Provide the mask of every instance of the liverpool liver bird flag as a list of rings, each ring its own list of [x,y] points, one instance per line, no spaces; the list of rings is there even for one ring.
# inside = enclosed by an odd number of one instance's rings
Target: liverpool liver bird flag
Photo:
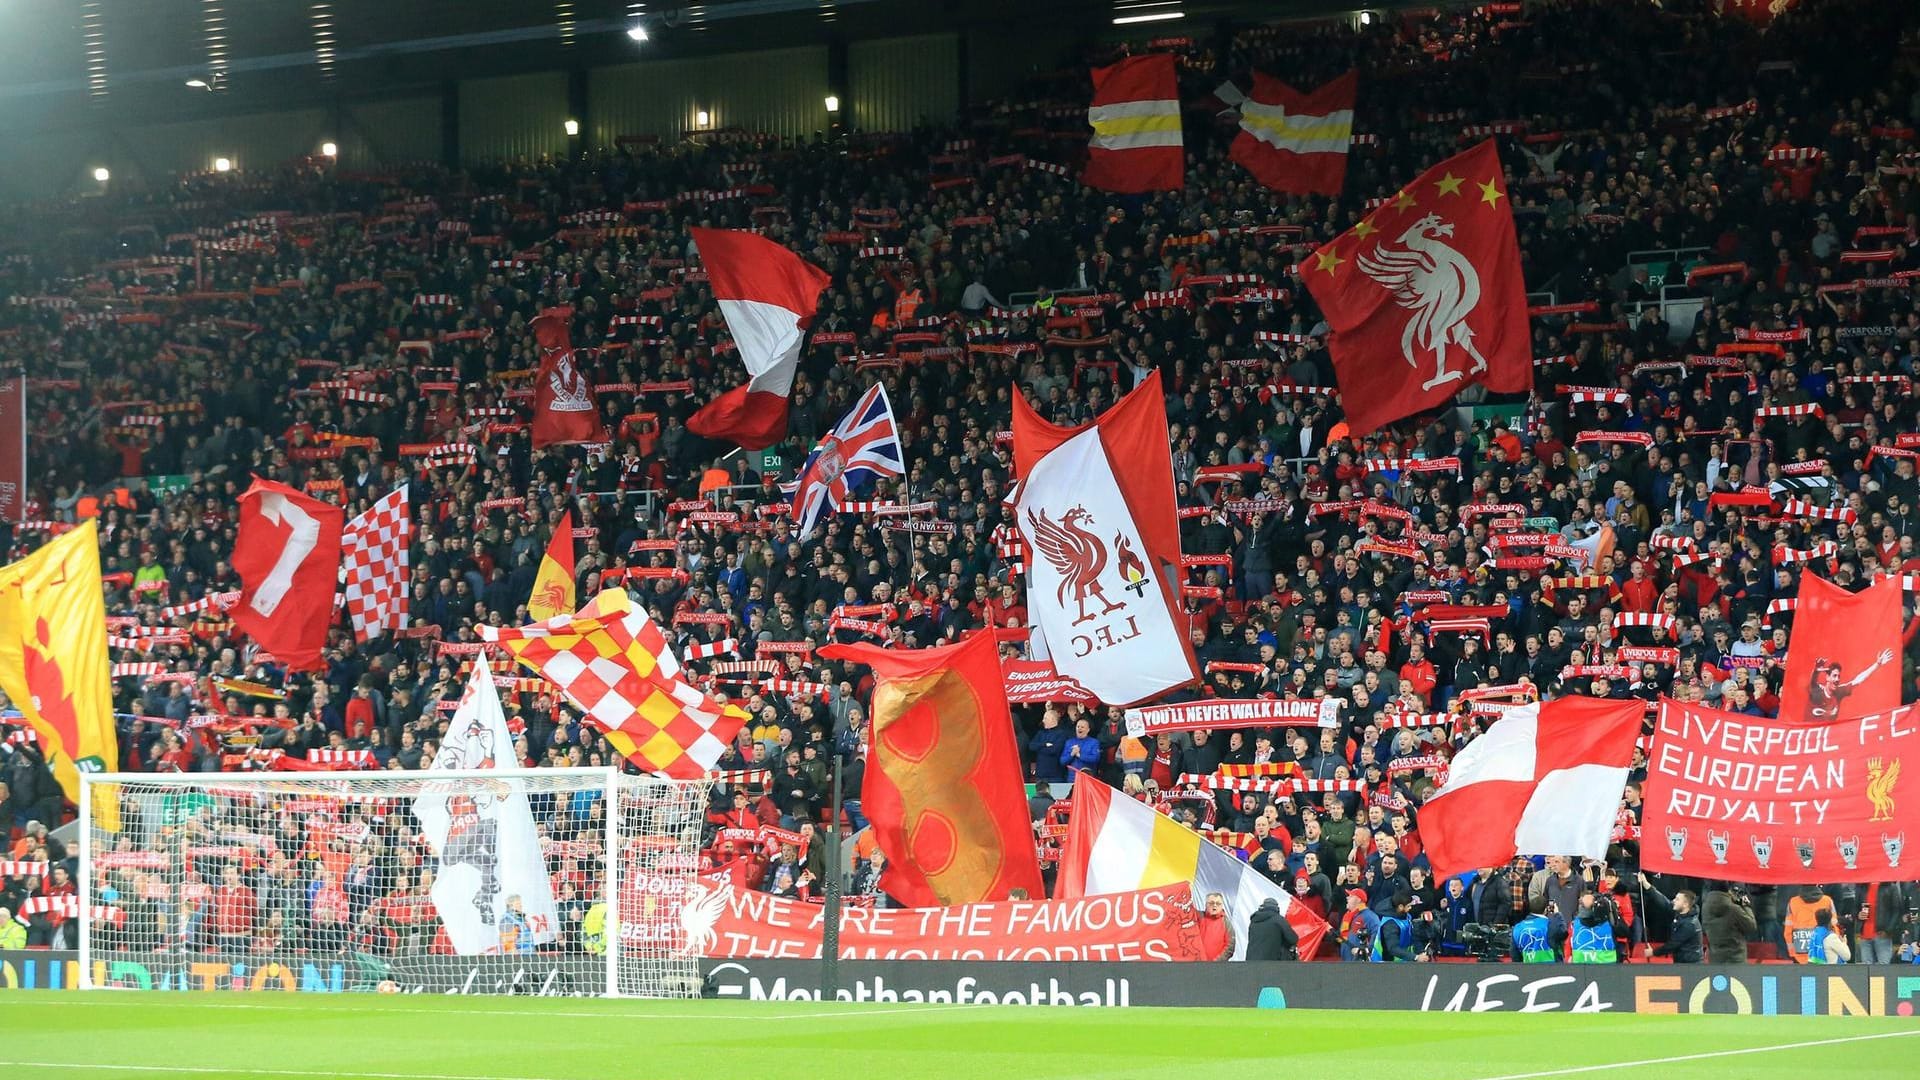
[[[547,549],[539,565],[527,604],[529,617],[538,622],[574,612],[577,602],[573,526],[569,509],[554,530]]]
[[[1523,276],[1504,176],[1494,143],[1488,140],[1429,169],[1353,227],[1308,256],[1298,270],[1331,326],[1329,347],[1352,433],[1361,436],[1406,416],[1441,405],[1467,386],[1478,383],[1500,392],[1522,392],[1531,386],[1531,356]]]
[[[1015,511],[1020,532],[1030,549],[1028,603],[1034,636],[1050,654],[1059,673],[1073,679],[1107,704],[1137,704],[1194,680],[1198,673],[1176,613],[1180,552],[1165,410],[1157,371],[1133,391],[1092,424],[1076,429],[1058,427],[1040,419],[1021,397],[1014,398],[1013,423],[1016,469],[1022,480]]]

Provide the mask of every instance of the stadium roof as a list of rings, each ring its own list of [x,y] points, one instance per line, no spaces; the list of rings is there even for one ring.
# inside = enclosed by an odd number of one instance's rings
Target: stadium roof
[[[1246,21],[1339,14],[1354,6],[1325,0],[1044,0],[869,0],[709,0],[705,3],[618,0],[39,0],[0,6],[0,99],[13,127],[37,127],[87,115],[110,122],[186,119],[393,95],[475,76],[573,68],[814,43],[972,29],[1030,31],[1036,21],[1088,34],[1110,28],[1115,14],[1180,10],[1183,20],[1143,24],[1171,33],[1202,34],[1223,17]],[[649,39],[637,44],[626,32],[635,25],[645,26]],[[1403,1],[1369,4],[1373,9],[1405,6]]]

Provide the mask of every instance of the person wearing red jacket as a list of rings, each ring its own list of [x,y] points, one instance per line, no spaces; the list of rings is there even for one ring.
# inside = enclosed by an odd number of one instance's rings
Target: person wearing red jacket
[[[1426,659],[1424,645],[1416,641],[1409,645],[1409,661],[1400,668],[1399,675],[1403,688],[1417,694],[1423,706],[1432,706],[1431,695],[1437,683],[1437,673],[1433,664]]]
[[[1622,606],[1627,611],[1637,613],[1652,613],[1657,605],[1661,591],[1657,583],[1648,577],[1645,562],[1636,559],[1629,565],[1629,579],[1621,584]]]
[[[241,952],[246,951],[253,937],[258,909],[255,894],[241,880],[238,866],[229,863],[223,870],[221,885],[214,891],[212,928],[217,942],[224,951]]]

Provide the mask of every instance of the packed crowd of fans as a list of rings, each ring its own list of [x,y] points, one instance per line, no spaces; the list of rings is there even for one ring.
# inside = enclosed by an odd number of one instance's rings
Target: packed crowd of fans
[[[1526,681],[1546,695],[1675,696],[1766,716],[1777,704],[1786,621],[1769,617],[1809,565],[1847,586],[1919,569],[1920,483],[1904,450],[1920,431],[1915,397],[1859,376],[1920,374],[1917,36],[1899,0],[1808,1],[1761,29],[1703,3],[1586,2],[1403,18],[1358,29],[1252,30],[1183,44],[1188,187],[1152,197],[1112,197],[1028,163],[1067,162],[1083,133],[1085,86],[1062,81],[934,131],[782,141],[726,132],[678,146],[633,145],[557,160],[351,172],[320,160],[4,212],[0,362],[31,377],[31,492],[43,524],[0,530],[13,557],[81,514],[98,513],[111,616],[183,630],[183,640],[117,656],[184,676],[116,681],[125,771],[239,770],[332,748],[378,769],[420,769],[442,737],[476,625],[518,625],[547,539],[564,510],[581,526],[580,595],[625,585],[685,642],[737,637],[748,661],[762,641],[871,640],[829,619],[848,604],[906,648],[1024,622],[1023,578],[1003,547],[1010,396],[1026,394],[1051,421],[1084,423],[1155,367],[1163,374],[1186,553],[1232,557],[1192,571],[1186,616],[1206,684],[1179,696],[1346,698],[1341,727],[1127,739],[1117,710],[1073,705],[1016,708],[1044,835],[1073,771],[1084,768],[1225,834],[1263,870],[1327,917],[1347,955],[1475,954],[1466,926],[1610,921],[1623,948],[1654,939],[1678,959],[1744,960],[1749,940],[1804,959],[1819,907],[1859,955],[1913,957],[1913,887],[1741,892],[1639,877],[1635,788],[1608,866],[1518,863],[1460,882],[1429,879],[1417,818],[1434,770],[1390,765],[1457,749],[1473,721],[1381,731],[1382,715],[1443,713],[1464,690]],[[1491,129],[1501,137],[1532,302],[1565,310],[1535,318],[1536,392],[1348,437],[1317,313],[1292,264],[1416,173]],[[235,499],[256,473],[362,508],[403,481],[413,486],[412,620],[437,631],[356,642],[343,623],[316,678],[253,662],[218,607],[164,618],[163,609],[234,589]],[[720,842],[725,829],[819,825],[836,754],[857,827],[864,670],[782,652],[783,671],[836,689],[819,697],[717,681],[755,716],[721,768],[773,771],[772,782],[716,786],[712,860],[745,886],[815,897],[827,872],[822,844]],[[691,435],[684,418],[743,377],[686,235],[689,225],[758,229],[831,273],[777,463]],[[345,828],[320,840],[288,834],[277,858],[238,869],[258,907],[213,906],[192,940],[241,948],[395,945],[428,887],[418,851],[396,837]],[[1235,128],[1214,88],[1258,68],[1309,87],[1353,67],[1362,77],[1345,197],[1296,199],[1265,190],[1224,156]],[[911,473],[871,497],[930,502],[953,536],[886,530],[885,519],[841,513],[805,545],[769,507],[812,442],[877,378],[890,386]],[[527,320],[565,306],[614,442],[607,448],[530,448],[520,378],[537,363]],[[0,908],[74,888],[54,826],[63,801],[31,744],[18,744],[0,776],[0,828],[17,858],[56,864],[47,878],[5,878]],[[509,695],[518,758],[530,765],[619,764],[619,754],[552,697]],[[1509,555],[1463,505],[1522,504],[1531,526],[1577,541],[1610,524],[1613,552],[1584,573]],[[1177,778],[1232,765],[1292,761],[1306,777],[1365,779],[1369,795],[1186,797]],[[1855,522],[1769,517],[1712,495],[1771,481],[1854,510]],[[685,524],[669,507],[699,497],[749,511],[739,528]],[[1456,629],[1428,626],[1409,593],[1495,610]],[[1367,460],[1459,456],[1459,472],[1377,472]],[[853,892],[879,893],[871,838],[854,842]],[[1619,664],[1624,643],[1676,646],[1675,664]],[[1354,550],[1373,539],[1417,539],[1421,558]],[[1672,632],[1617,624],[1621,613],[1672,615]],[[58,913],[27,927],[35,945],[64,940]],[[478,450],[444,465],[418,448],[450,443]],[[1573,401],[1564,385],[1621,391],[1612,402]],[[594,867],[568,865],[578,898],[592,895]],[[1811,404],[1822,414],[1755,416],[1755,408]],[[1133,303],[1186,285],[1189,304]],[[562,844],[568,827],[555,807],[542,825]],[[1253,465],[1220,481],[1206,465]]]

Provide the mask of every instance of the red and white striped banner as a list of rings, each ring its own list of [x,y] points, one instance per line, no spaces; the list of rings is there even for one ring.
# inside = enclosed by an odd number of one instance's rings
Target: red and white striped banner
[[[1824,418],[1824,412],[1820,404],[1802,404],[1786,406],[1768,406],[1755,409],[1753,416],[1756,421],[1760,421],[1773,418],[1802,418],[1807,417]]]
[[[738,655],[739,644],[736,638],[729,637],[716,642],[694,642],[685,647],[682,652],[682,660],[700,660],[725,655]]]
[[[1833,507],[1820,506],[1804,500],[1796,499],[1787,499],[1780,505],[1780,515],[1784,517],[1805,517],[1814,519],[1852,523],[1857,519],[1852,508],[1847,506]]]
[[[1795,549],[1780,545],[1773,548],[1772,561],[1774,565],[1792,565],[1836,556],[1839,550],[1838,542],[1827,540],[1804,549]]]
[[[1665,631],[1670,638],[1677,638],[1678,620],[1673,616],[1662,613],[1621,612],[1614,616],[1612,627],[1616,632],[1625,627],[1637,627],[1652,628]]]
[[[1570,401],[1575,404],[1601,402],[1625,405],[1631,404],[1631,394],[1623,389],[1588,386],[1571,386],[1563,385],[1558,388],[1560,393],[1569,397]]]

